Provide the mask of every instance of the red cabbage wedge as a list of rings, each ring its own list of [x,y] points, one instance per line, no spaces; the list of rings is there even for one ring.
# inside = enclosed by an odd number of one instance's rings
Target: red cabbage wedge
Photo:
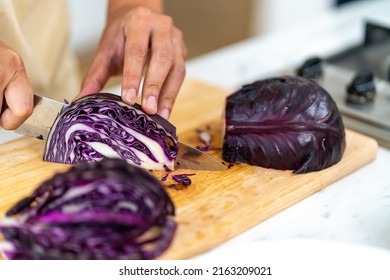
[[[43,159],[45,161],[69,164],[74,164],[81,161],[97,161],[105,157],[123,158],[130,163],[141,167],[145,169],[164,170],[164,165],[173,170],[174,166],[174,161],[177,156],[177,145],[176,128],[166,120],[158,115],[151,116],[144,113],[138,104],[131,106],[122,102],[119,96],[107,93],[100,93],[86,96],[71,103],[58,117],[49,133]]]
[[[176,228],[176,224],[173,218],[175,211],[173,203],[160,182],[147,171],[132,165],[121,159],[106,158],[98,162],[82,162],[63,173],[57,174],[37,188],[31,195],[21,200],[7,212],[6,217],[0,221],[0,229],[5,239],[1,245],[3,255],[8,259],[153,259],[162,254],[169,246],[173,238]]]
[[[340,161],[345,149],[345,131],[339,110],[330,95],[313,80],[300,77],[286,76],[260,80],[245,86],[227,98],[225,117],[225,132],[223,146],[223,159],[229,162],[239,162],[262,167],[284,170],[294,170],[295,174],[321,170],[331,166]]]

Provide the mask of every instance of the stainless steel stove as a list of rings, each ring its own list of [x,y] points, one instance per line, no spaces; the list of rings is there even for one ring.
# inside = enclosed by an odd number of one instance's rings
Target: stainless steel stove
[[[343,118],[346,127],[370,136],[375,138],[380,145],[390,148],[390,28],[366,22],[364,42],[360,45],[354,47],[327,58],[321,58],[313,57],[304,62],[295,72],[299,75],[315,79],[318,83],[330,93],[337,104]]]

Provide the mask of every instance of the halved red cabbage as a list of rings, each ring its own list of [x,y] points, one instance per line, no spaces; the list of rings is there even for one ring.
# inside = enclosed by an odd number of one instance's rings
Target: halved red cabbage
[[[75,101],[58,116],[49,134],[43,157],[44,161],[70,164],[74,164],[80,161],[97,161],[105,157],[112,157],[125,159],[130,163],[146,169],[164,170],[164,165],[173,170],[174,166],[174,161],[177,156],[176,128],[166,120],[158,115],[146,115],[138,104],[131,106],[121,101],[119,96],[107,93],[100,93],[86,96]]]
[[[286,76],[260,80],[244,86],[226,99],[225,131],[222,157],[229,162],[240,162],[252,165],[284,170],[294,170],[294,173],[304,173],[324,169],[338,162],[342,157],[345,147],[345,129],[338,108],[329,94],[314,81],[300,77]]]
[[[83,162],[63,173],[57,174],[37,188],[31,195],[21,200],[7,212],[6,217],[0,221],[0,230],[3,234],[5,239],[1,247],[3,255],[9,259],[153,259],[160,255],[169,247],[175,232],[176,224],[172,217],[175,213],[174,205],[169,196],[159,181],[145,170],[129,164],[125,160],[105,158],[101,161],[92,163]]]

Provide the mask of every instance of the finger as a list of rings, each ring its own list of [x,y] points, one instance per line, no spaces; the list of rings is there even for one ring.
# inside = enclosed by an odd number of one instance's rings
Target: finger
[[[175,50],[176,50],[180,49],[181,51],[182,58],[184,59],[186,58],[188,54],[188,50],[186,46],[183,34],[183,32],[177,28],[175,28],[174,31],[175,35],[174,40]],[[178,51],[177,52],[178,54]]]
[[[185,66],[175,66],[169,74],[160,94],[158,110],[158,114],[166,119],[169,119],[175,101],[185,77]]]
[[[136,102],[138,92],[140,87],[143,71],[148,54],[149,45],[149,41],[151,30],[150,20],[148,14],[143,14],[137,18],[131,16],[126,25],[125,35],[126,37],[124,59],[122,86],[122,97],[123,101],[132,105]]]
[[[179,92],[181,86],[185,78],[186,72],[184,58],[178,48],[176,54],[175,62],[172,67],[165,82],[160,94],[158,110],[158,114],[166,119],[169,119],[174,103]],[[178,45],[181,43],[177,42],[176,44]]]
[[[166,17],[161,24],[159,24],[153,32],[152,37],[152,49],[151,58],[145,78],[142,93],[142,107],[144,111],[150,114],[154,114],[157,113],[157,106],[160,92],[171,68],[173,64],[174,56],[174,51],[171,36],[171,22],[170,18]]]
[[[4,94],[4,99],[7,104],[8,108],[1,114],[0,121],[0,125],[5,129],[10,130],[15,129],[21,125],[32,113],[33,109],[33,91],[29,83],[26,75],[24,71],[16,72],[13,79],[9,83],[5,89]]]
[[[80,93],[74,98],[77,99],[92,93],[97,93],[103,88],[107,81],[110,76],[110,70],[109,60],[103,49],[102,51],[98,51],[83,81]]]

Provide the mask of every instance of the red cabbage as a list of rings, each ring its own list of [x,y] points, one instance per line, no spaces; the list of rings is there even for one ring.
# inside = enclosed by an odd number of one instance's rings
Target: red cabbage
[[[166,181],[169,175],[169,173],[165,174],[161,179],[161,181],[164,181],[162,182]]]
[[[260,80],[245,86],[227,98],[225,117],[225,132],[222,157],[229,162],[241,162],[256,166],[285,170],[294,170],[294,173],[303,173],[320,170],[333,165],[341,159],[346,145],[344,127],[339,110],[329,94],[314,81],[300,77],[285,76]]]
[[[189,186],[192,182],[190,178],[187,176],[192,176],[196,174],[174,174],[176,175],[172,175],[172,179],[177,182],[183,185],[184,186]]]
[[[212,138],[211,134],[208,131],[204,130],[197,130],[199,139],[204,145],[202,146],[197,146],[196,148],[202,151],[208,151],[210,148],[210,146]]]
[[[177,145],[176,128],[170,123],[158,115],[146,115],[138,104],[131,106],[122,102],[120,97],[110,93],[100,93],[86,96],[71,103],[57,118],[48,136],[43,158],[45,161],[69,164],[74,164],[81,161],[97,161],[105,157],[113,157],[125,159],[130,163],[148,169],[164,170],[164,165],[173,170],[174,166],[174,161],[177,156]]]
[[[199,140],[204,144],[201,146],[196,146],[197,149],[201,151],[217,150],[221,150],[223,148],[219,147],[211,146],[211,143],[213,139],[213,136],[209,133],[210,128],[208,125],[207,130],[203,130],[197,129],[198,136]]]
[[[66,172],[54,176],[42,184],[29,196],[21,200],[7,212],[6,217],[0,221],[0,229],[6,241],[2,245],[2,251],[4,256],[9,259],[152,259],[162,254],[169,246],[174,236],[176,225],[172,217],[175,213],[174,205],[167,193],[159,181],[145,170],[129,164],[125,160],[105,158],[101,161],[92,163],[83,162],[73,167]]]

